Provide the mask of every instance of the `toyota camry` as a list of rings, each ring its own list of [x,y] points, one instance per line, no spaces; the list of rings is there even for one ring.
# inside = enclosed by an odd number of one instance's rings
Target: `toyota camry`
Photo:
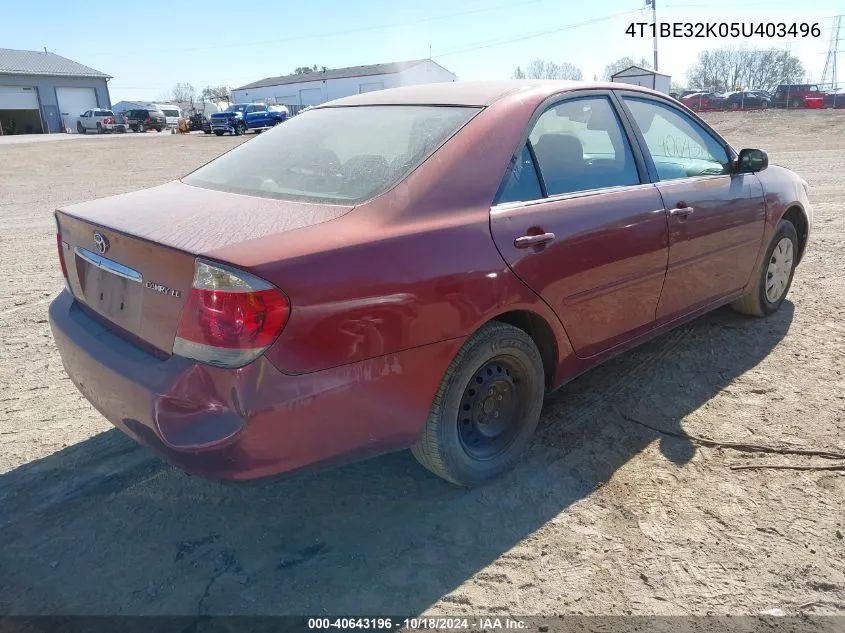
[[[50,304],[50,325],[67,373],[82,393],[110,422],[146,447],[188,472],[216,479],[247,480],[409,448],[425,468],[458,485],[479,485],[513,466],[535,432],[545,393],[618,353],[727,303],[746,314],[764,318],[780,308],[806,249],[813,220],[806,181],[787,169],[770,164],[761,148],[735,149],[693,112],[666,95],[630,85],[553,81],[436,83],[367,93],[322,104],[247,142],[180,179],[154,188],[57,209],[57,248],[67,288]]]

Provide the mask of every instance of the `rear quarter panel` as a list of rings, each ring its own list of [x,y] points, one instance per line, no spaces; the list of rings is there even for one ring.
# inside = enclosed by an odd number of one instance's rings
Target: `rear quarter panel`
[[[267,356],[283,373],[307,373],[450,339],[467,337],[485,322],[508,310],[531,310],[544,318],[557,336],[559,359],[572,353],[561,324],[550,308],[512,273],[497,250],[490,233],[489,208],[502,177],[535,104],[520,100],[509,104],[499,102],[484,110],[410,175],[391,190],[342,217],[323,224],[257,240],[204,254],[245,268],[275,283],[289,295],[292,305],[291,319]]]

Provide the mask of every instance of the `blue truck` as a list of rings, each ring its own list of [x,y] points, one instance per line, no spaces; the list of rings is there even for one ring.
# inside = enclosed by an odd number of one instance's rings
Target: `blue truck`
[[[216,135],[221,136],[226,133],[237,135],[245,134],[249,129],[258,132],[274,126],[286,120],[287,116],[287,108],[258,103],[234,104],[228,107],[225,111],[212,114],[210,118],[211,122],[211,129]]]

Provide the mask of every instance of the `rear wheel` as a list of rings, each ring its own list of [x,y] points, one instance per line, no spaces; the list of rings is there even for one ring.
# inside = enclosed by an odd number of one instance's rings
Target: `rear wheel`
[[[417,460],[425,467],[442,478],[462,486],[473,486],[485,483],[513,467],[533,436],[541,411],[544,393],[544,372],[541,356],[532,339],[521,329],[503,323],[492,323],[483,327],[466,342],[448,368],[439,388],[420,440],[411,449]]]
[[[225,131],[220,130],[216,130],[214,131],[215,135],[219,136],[223,136],[224,132]]]
[[[136,132],[140,133],[144,133],[146,130],[144,125],[143,124],[139,124],[136,129]]]
[[[797,260],[798,240],[796,231],[792,223],[783,219],[779,224],[767,251],[760,275],[756,283],[749,293],[731,304],[732,308],[741,313],[760,317],[767,316],[777,311],[785,299],[791,285]]]
[[[104,132],[104,130],[101,123],[97,123],[97,133],[99,134],[103,134]]]
[[[789,106],[793,108],[797,108],[801,106],[802,105],[802,101],[798,98],[794,98],[789,101]]]
[[[84,128],[80,122],[77,122],[77,132],[81,134],[85,134],[86,132],[85,128]]]

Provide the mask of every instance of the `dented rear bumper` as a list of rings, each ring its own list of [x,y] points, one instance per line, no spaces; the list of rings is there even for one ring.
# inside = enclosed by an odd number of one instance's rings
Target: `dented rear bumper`
[[[408,447],[418,438],[444,371],[463,341],[456,339],[309,374],[294,376],[283,374],[263,357],[241,369],[226,369],[200,364],[178,356],[162,359],[143,350],[89,316],[66,290],[53,301],[49,310],[50,325],[66,371],[82,394],[116,427],[182,470],[213,479],[244,480],[267,477],[308,467],[348,461]]]

